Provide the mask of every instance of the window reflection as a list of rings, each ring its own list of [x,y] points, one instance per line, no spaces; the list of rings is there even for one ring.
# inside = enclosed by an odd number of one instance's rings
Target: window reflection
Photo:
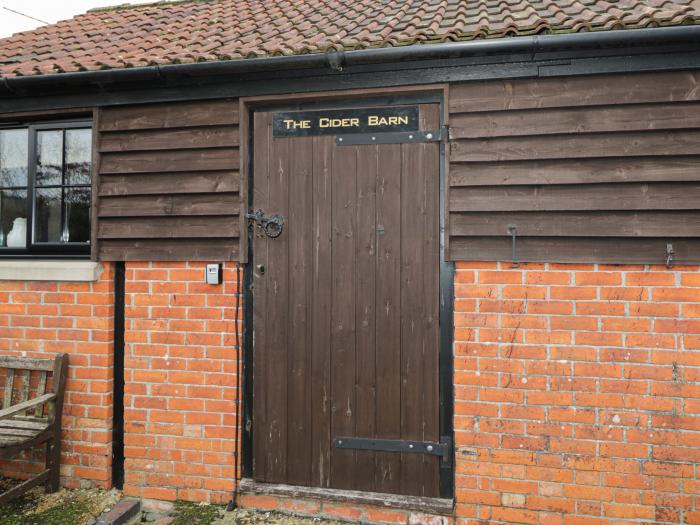
[[[92,129],[71,123],[65,123],[52,126],[40,125],[17,128],[0,129],[0,249],[27,249],[27,240],[38,245],[45,244],[54,245],[39,251],[54,253],[56,245],[88,245],[90,238],[91,161],[92,153]],[[31,152],[29,145],[33,135],[35,147]]]
[[[63,159],[63,130],[51,131],[41,131],[37,132],[36,176],[36,186],[62,185]]]
[[[89,217],[91,154],[91,140],[92,134],[90,129],[63,129],[37,132],[37,187],[35,195],[34,243],[84,243],[89,241]]]
[[[28,129],[10,129],[0,130],[0,247],[8,247],[8,238],[10,247],[22,248],[26,246],[27,185],[28,177]]]
[[[14,129],[12,130],[0,130],[0,188],[26,188],[27,184],[28,162],[28,129]]]

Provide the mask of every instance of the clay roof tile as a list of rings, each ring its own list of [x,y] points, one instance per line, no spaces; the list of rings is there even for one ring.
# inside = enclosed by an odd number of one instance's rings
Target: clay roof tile
[[[700,22],[700,0],[311,0],[178,0],[94,10],[72,19],[0,39],[0,75],[4,77],[131,67],[145,65],[243,59],[251,57],[301,54],[384,46],[400,46],[423,43],[504,37],[547,32],[573,32],[687,24]]]

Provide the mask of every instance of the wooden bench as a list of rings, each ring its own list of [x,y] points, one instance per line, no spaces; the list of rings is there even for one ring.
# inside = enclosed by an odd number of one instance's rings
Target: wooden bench
[[[59,487],[61,424],[61,418],[68,366],[68,354],[60,354],[53,358],[47,359],[0,356],[0,369],[5,369],[4,397],[0,411],[0,459],[11,459],[21,452],[44,445],[46,446],[45,470],[0,495],[0,506],[26,492],[37,485],[44,484],[47,492],[56,492]],[[52,387],[50,392],[46,392],[48,373],[52,373]]]

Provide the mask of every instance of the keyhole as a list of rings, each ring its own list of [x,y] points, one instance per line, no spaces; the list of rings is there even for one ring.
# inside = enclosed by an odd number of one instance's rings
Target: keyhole
[[[258,273],[259,271],[260,275],[264,275],[265,273],[265,267],[266,266],[258,264],[260,265],[257,265]]]

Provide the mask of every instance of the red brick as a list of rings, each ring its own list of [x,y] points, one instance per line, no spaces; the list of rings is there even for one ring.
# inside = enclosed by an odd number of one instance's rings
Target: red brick
[[[366,513],[367,519],[371,522],[386,524],[403,524],[407,523],[407,517],[406,512],[395,510],[373,509],[368,509]]]
[[[622,274],[618,272],[610,272],[597,271],[593,272],[576,272],[575,277],[575,284],[581,286],[591,285],[610,286],[618,286],[622,284]]]
[[[324,514],[332,518],[337,518],[351,520],[358,520],[362,517],[363,513],[362,509],[345,505],[333,504],[324,504],[322,510]]]
[[[573,286],[554,286],[549,288],[550,299],[555,300],[594,300],[598,298],[598,288],[593,287]]]
[[[571,273],[566,272],[544,271],[525,271],[525,283],[535,285],[566,285],[571,284]],[[557,287],[553,287],[552,289],[557,289]]]

